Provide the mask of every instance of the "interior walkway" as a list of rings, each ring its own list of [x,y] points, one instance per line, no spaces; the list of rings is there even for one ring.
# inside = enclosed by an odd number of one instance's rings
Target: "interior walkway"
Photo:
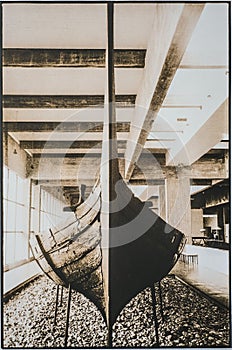
[[[198,254],[198,263],[186,263],[182,261],[178,261],[178,262],[171,272],[196,288],[205,293],[220,303],[229,308],[229,255],[228,251],[205,247],[189,246],[187,245],[184,250],[184,253],[189,254]]]
[[[4,273],[3,278],[3,295],[6,296],[13,291],[20,287],[25,283],[29,281],[39,274],[41,274],[41,271],[39,267],[35,261],[31,261],[31,262],[25,264],[21,266],[11,270]]]

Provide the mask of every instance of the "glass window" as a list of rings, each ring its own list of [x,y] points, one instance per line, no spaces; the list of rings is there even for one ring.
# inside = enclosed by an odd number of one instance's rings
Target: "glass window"
[[[26,235],[23,233],[16,233],[15,238],[15,243],[16,247],[15,252],[15,261],[18,261],[23,260],[28,258],[28,244],[27,235]]]
[[[27,217],[27,208],[21,205],[17,205],[16,210],[16,226],[15,230],[18,232],[22,232],[27,233],[27,227],[28,223],[26,219]]]
[[[59,200],[56,198],[51,194],[43,189],[41,191],[41,205],[40,226],[40,230],[44,232],[48,232],[49,228],[51,228],[55,229],[57,223],[61,221],[65,216],[66,213],[63,212],[64,203]]]
[[[13,171],[9,171],[9,176],[8,193],[8,197],[6,197],[10,200],[12,200],[16,201],[17,189],[17,179],[16,175]]]
[[[16,213],[16,204],[13,202],[8,201],[7,204],[7,218],[6,223],[7,221],[7,226],[5,227],[5,231],[15,231],[15,227]]]
[[[4,238],[4,248],[5,248],[4,252],[4,256],[5,264],[13,264],[15,261],[15,237],[16,237],[15,233],[7,233]]]
[[[28,181],[26,181],[22,179],[19,177],[17,177],[17,202],[22,204],[26,202],[24,201],[27,201],[28,191],[27,184],[28,186]]]
[[[4,166],[3,172],[4,198],[3,202],[4,234],[3,240],[4,246],[4,260],[5,264],[13,264],[29,258],[28,249],[28,231],[29,213],[28,209],[29,203],[29,179],[23,179],[11,170]]]
[[[7,224],[7,203],[8,203],[4,198],[3,200],[3,224],[4,230],[6,230]]]
[[[38,217],[39,214],[37,210],[33,208],[32,207],[30,212],[31,218],[31,225],[30,230],[35,232],[37,231],[37,227]]]
[[[3,198],[8,198],[8,175],[9,177],[8,170],[8,169],[5,165],[3,168]]]

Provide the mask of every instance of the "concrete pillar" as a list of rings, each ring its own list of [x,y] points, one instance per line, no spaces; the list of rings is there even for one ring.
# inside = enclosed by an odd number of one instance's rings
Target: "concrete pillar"
[[[201,209],[191,209],[191,236],[197,237],[198,236],[203,236],[202,232],[199,230],[203,229],[203,210]]]
[[[222,206],[218,206],[217,209],[218,224],[218,227],[222,228],[221,229],[221,230],[219,234],[219,239],[225,240],[224,239],[224,221],[223,208]]]
[[[159,211],[159,216],[166,221],[166,208],[165,191],[165,185],[160,185],[159,188],[159,199],[158,203]]]
[[[225,242],[229,243],[229,228],[230,216],[230,212],[229,203],[227,206],[223,208],[224,227],[224,234]]]
[[[185,234],[187,239],[188,239],[188,243],[191,243],[191,216],[190,193],[190,169],[187,167],[183,167],[179,168],[175,167],[170,168],[166,177],[165,183],[166,213],[166,221],[171,225],[179,230]]]

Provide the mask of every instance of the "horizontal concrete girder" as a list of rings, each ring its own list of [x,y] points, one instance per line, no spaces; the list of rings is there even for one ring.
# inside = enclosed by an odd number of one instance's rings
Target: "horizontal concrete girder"
[[[103,108],[104,104],[104,95],[61,95],[63,96],[57,95],[3,95],[2,100],[3,108],[36,108],[40,109],[45,108],[83,108],[89,108],[94,107]],[[116,107],[118,108],[133,107],[135,102],[135,95],[116,95]]]
[[[69,108],[35,108],[34,109],[32,105],[30,108],[3,108],[3,118],[4,122],[41,122],[55,122],[59,123],[74,122],[89,122],[104,123],[104,112],[103,108],[96,107],[86,108],[75,108],[77,109]],[[134,107],[132,106],[131,108],[127,107],[123,108],[117,108],[116,112],[117,122],[130,122],[133,113]]]
[[[92,180],[93,182],[98,176],[100,172],[101,157],[69,158],[40,158],[33,158],[28,166],[30,174],[34,179],[45,180],[58,180],[62,181],[64,179],[83,181],[85,183]],[[152,185],[163,184],[167,176],[178,176],[179,171],[179,167],[169,167],[159,163],[155,156],[152,162],[150,157],[141,157],[133,172],[130,183],[143,185],[148,184]],[[206,183],[202,180],[222,179],[227,177],[227,166],[224,158],[218,159],[207,158],[202,158],[189,167],[187,169],[189,174],[189,178],[194,179],[196,184],[196,179],[200,179],[201,183]],[[124,159],[119,159],[119,169],[122,174],[124,170]]]
[[[105,68],[105,49],[30,49],[8,48],[2,50],[2,54],[3,66],[20,67],[92,67]],[[134,50],[118,49],[114,51],[114,64],[115,68],[144,68],[146,50]]]
[[[93,148],[99,146],[101,146],[102,141],[101,140],[79,141],[39,141],[34,140],[30,141],[21,141],[20,144],[21,148],[26,149],[40,149],[45,151],[46,154],[46,149],[50,149],[55,148],[60,149],[60,148],[64,149],[77,148]],[[126,141],[118,141],[118,147],[122,147],[123,145],[125,148]]]
[[[10,132],[44,132],[42,131],[50,132],[55,130],[56,132],[60,131],[65,132],[103,132],[103,122],[46,122],[3,122],[3,130]],[[117,132],[129,132],[130,128],[130,122],[118,122],[116,124]]]

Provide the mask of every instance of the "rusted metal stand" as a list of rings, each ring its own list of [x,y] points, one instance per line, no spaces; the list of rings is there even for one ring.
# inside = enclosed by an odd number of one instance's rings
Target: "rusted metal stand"
[[[157,347],[161,346],[159,344],[159,336],[158,327],[159,327],[157,318],[156,307],[156,299],[155,286],[153,285],[150,286],[151,290],[152,302],[153,313],[155,329],[156,343]]]
[[[111,324],[108,328],[108,347],[110,350],[113,346],[112,345],[112,327]]]
[[[62,306],[63,300],[63,286],[61,286],[61,293],[60,302],[59,306]]]
[[[56,325],[56,321],[58,308],[58,304],[59,292],[59,285],[57,285],[56,297],[55,308],[54,323],[54,327]]]
[[[68,296],[67,310],[66,317],[65,335],[64,346],[66,349],[67,345],[68,336],[69,320],[70,313],[71,299],[71,285],[69,285]]]
[[[162,291],[161,288],[161,283],[159,280],[158,285],[159,292],[160,306],[160,311],[162,320],[164,323],[164,319],[163,306]]]

